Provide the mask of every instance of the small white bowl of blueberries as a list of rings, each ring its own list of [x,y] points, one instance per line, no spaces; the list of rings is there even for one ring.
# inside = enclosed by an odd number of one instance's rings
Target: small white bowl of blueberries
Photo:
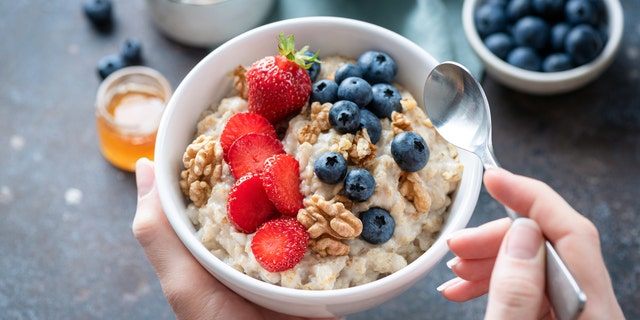
[[[462,18],[464,31],[471,46],[482,62],[488,74],[506,86],[525,93],[540,95],[562,94],[577,89],[591,82],[601,75],[611,63],[619,50],[623,32],[623,14],[619,0],[464,0]]]

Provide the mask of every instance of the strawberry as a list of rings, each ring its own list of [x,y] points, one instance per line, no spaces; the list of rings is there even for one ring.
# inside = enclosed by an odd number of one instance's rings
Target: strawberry
[[[285,37],[282,33],[278,36],[279,42],[278,48],[280,54],[266,57],[253,63],[246,73],[247,94],[249,111],[262,115],[273,124],[275,124],[300,111],[307,101],[311,93],[312,85],[310,78],[306,70],[315,62],[319,62],[316,54],[312,56],[304,55],[308,50],[307,45],[299,51],[295,50],[294,36]]]
[[[230,117],[224,127],[220,137],[220,141],[224,154],[225,160],[227,160],[228,150],[235,140],[245,134],[253,132],[265,134],[274,138],[277,138],[276,130],[267,119],[262,116],[255,113],[247,112],[243,112],[241,113],[237,113]]]
[[[260,174],[249,172],[236,181],[229,194],[227,205],[227,217],[237,230],[248,234],[254,232],[263,223],[268,220],[277,216],[278,212],[267,196],[261,182]]]
[[[252,240],[251,247],[253,254],[260,265],[269,272],[278,272],[290,269],[297,265],[303,257],[306,251],[309,240],[309,235],[305,227],[294,218],[285,217],[270,220],[266,222],[258,228]]]
[[[228,153],[228,163],[232,173],[237,179],[249,172],[262,172],[264,163],[266,159],[275,154],[280,154],[285,152],[282,143],[277,139],[262,133],[247,133],[238,138],[230,147]]]
[[[279,211],[284,215],[296,217],[299,209],[303,208],[303,196],[299,188],[301,181],[299,174],[299,162],[292,156],[288,154],[277,154],[265,160],[262,176],[263,185],[268,197]]]

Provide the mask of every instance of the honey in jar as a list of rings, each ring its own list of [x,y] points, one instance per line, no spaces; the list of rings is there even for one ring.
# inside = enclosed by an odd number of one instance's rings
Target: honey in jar
[[[163,111],[172,93],[169,83],[160,73],[147,67],[136,66],[125,68],[115,72],[105,79],[98,90],[96,109],[97,130],[102,154],[111,164],[125,171],[134,171],[136,161],[140,158],[145,157],[153,160],[156,134]]]

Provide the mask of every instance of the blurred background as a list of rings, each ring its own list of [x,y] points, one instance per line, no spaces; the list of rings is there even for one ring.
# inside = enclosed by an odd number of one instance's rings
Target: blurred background
[[[117,51],[126,38],[137,38],[142,45],[143,64],[162,72],[175,89],[191,68],[216,46],[194,47],[169,39],[155,26],[145,0],[113,1],[113,25],[107,30],[94,28],[83,12],[83,1],[14,0],[0,3],[0,132],[0,319],[170,319],[174,318],[151,266],[130,231],[136,203],[135,177],[110,165],[101,155],[97,143],[94,103],[100,80],[97,70],[98,60]],[[640,201],[638,196],[640,172],[640,30],[640,1],[621,0],[625,16],[625,32],[619,56],[600,78],[583,88],[563,95],[544,97],[527,95],[508,89],[482,73],[482,67],[466,45],[460,24],[461,0],[375,1],[276,1],[260,23],[307,15],[335,15],[369,21],[405,35],[442,60],[462,61],[481,79],[492,107],[496,155],[507,169],[546,181],[600,228],[604,255],[618,298],[628,319],[640,319]],[[432,273],[398,298],[363,313],[351,315],[346,319],[482,319],[487,298],[483,297],[464,304],[448,302],[434,288],[454,275],[444,265],[450,254]],[[483,190],[470,225],[474,226],[504,216],[503,209]]]

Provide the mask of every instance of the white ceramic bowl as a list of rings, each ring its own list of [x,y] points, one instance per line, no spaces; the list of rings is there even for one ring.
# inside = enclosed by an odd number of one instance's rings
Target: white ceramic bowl
[[[450,214],[441,236],[427,252],[403,269],[382,279],[353,288],[319,291],[292,289],[266,283],[246,275],[225,264],[208,251],[194,235],[195,230],[185,215],[187,203],[179,188],[182,154],[193,138],[199,114],[213,102],[221,99],[231,88],[232,80],[228,73],[239,64],[248,65],[264,56],[276,54],[275,39],[280,32],[295,35],[296,43],[309,45],[325,55],[340,54],[355,58],[367,49],[384,50],[397,60],[399,71],[398,82],[402,84],[417,97],[423,97],[423,84],[429,72],[437,63],[428,53],[410,41],[393,32],[367,23],[342,18],[314,17],[287,20],[260,27],[243,34],[220,46],[197,64],[177,88],[168,105],[161,122],[158,134],[155,155],[157,183],[163,207],[172,226],[185,245],[208,271],[233,290],[249,300],[273,310],[298,316],[319,317],[348,314],[374,307],[400,294],[426,275],[443,257],[448,251],[445,240],[447,234],[466,226],[475,207],[481,185],[482,167],[477,157],[461,150],[461,160],[465,167],[461,183],[453,201]]]
[[[219,44],[252,28],[263,22],[271,11],[275,0],[146,0],[147,6],[154,23],[165,35],[174,40],[187,45],[199,47],[209,47]]]
[[[487,73],[504,85],[522,92],[539,95],[547,95],[565,93],[581,87],[591,82],[601,75],[611,63],[615,57],[619,49],[622,37],[624,21],[622,9],[619,0],[603,0],[607,11],[607,26],[608,40],[599,56],[589,63],[566,71],[547,73],[525,70],[511,65],[496,56],[486,48],[476,30],[473,15],[476,7],[488,0],[465,0],[463,5],[462,18],[464,31],[470,45],[483,63]]]

